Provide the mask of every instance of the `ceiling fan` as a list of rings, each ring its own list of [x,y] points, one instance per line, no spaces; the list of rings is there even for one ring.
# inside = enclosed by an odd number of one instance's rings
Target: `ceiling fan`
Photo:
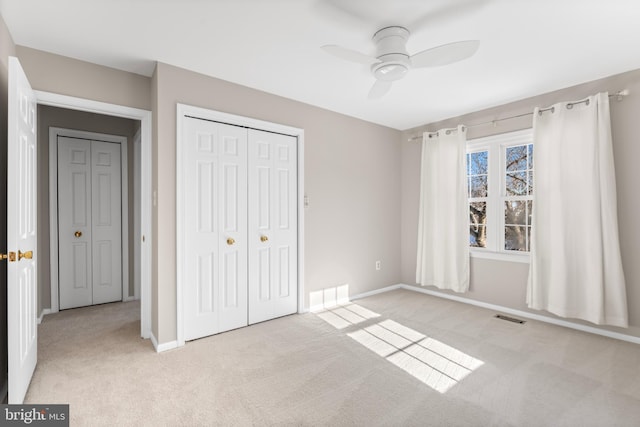
[[[376,45],[376,52],[374,57],[354,50],[335,45],[328,45],[322,46],[323,50],[341,59],[370,66],[371,73],[376,80],[368,94],[368,99],[378,99],[385,95],[391,87],[393,82],[401,79],[413,68],[434,67],[446,65],[466,59],[474,55],[479,48],[479,40],[470,40],[454,42],[427,49],[410,56],[406,49],[406,45],[410,32],[402,26],[388,26],[377,31],[373,36],[373,40]]]

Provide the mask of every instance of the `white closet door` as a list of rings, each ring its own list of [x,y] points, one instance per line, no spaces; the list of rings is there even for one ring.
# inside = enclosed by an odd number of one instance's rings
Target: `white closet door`
[[[183,277],[184,337],[186,341],[247,325],[247,167],[246,163],[247,151],[246,129],[234,126],[185,117],[183,123],[182,167],[184,180],[180,192],[183,206],[184,254],[180,254],[184,268]]]
[[[263,321],[297,312],[297,141],[295,137],[255,130],[249,130],[249,151],[248,155],[249,175],[249,324]]]
[[[87,140],[63,137],[58,137],[58,196],[59,262],[59,297],[60,309],[65,309],[83,306],[92,305],[92,268],[91,264],[92,256],[91,203],[91,154],[90,145]]]
[[[65,309],[122,300],[121,183],[121,173],[120,144],[65,137],[58,137],[58,212],[59,254],[59,297],[60,309]]]
[[[93,304],[99,304],[122,300],[122,245],[121,224],[122,220],[121,201],[121,173],[120,144],[98,141],[91,141],[91,183],[92,195],[91,204],[92,232],[92,276]]]

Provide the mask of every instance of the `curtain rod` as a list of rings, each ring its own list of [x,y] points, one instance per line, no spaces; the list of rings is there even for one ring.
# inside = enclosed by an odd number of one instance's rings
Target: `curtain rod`
[[[471,128],[491,124],[495,126],[499,122],[507,120],[529,116],[535,114],[532,112],[496,119],[489,121],[468,125],[464,127]],[[612,94],[608,94],[609,98],[615,97],[617,101],[621,101],[623,97],[629,95],[629,89],[624,89]],[[582,103],[588,103],[588,99],[574,102],[567,104],[568,108],[572,108],[574,104],[575,105]],[[424,137],[420,136],[415,136],[407,139],[409,141],[420,140]],[[539,110],[539,112],[552,111],[553,107],[548,108]],[[429,132],[434,134],[437,132]]]

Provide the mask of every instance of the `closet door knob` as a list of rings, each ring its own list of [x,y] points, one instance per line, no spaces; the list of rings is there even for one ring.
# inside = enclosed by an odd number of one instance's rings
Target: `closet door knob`
[[[76,231],[74,234],[75,237],[78,238],[82,236],[82,232],[80,231]]]
[[[226,241],[229,246],[233,245],[235,242],[235,240],[233,238],[229,237]]]
[[[264,242],[268,241],[268,237],[266,235],[262,235],[260,238],[260,241],[263,242]]]
[[[22,251],[18,251],[18,260],[20,260],[24,258],[27,259],[33,259],[33,252],[31,251],[27,251],[23,253]]]

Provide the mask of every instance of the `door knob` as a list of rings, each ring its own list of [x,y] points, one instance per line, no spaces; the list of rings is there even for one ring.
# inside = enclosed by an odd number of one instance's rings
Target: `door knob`
[[[260,238],[260,241],[263,242],[264,242],[268,241],[268,237],[266,235],[262,235]]]
[[[235,241],[233,238],[229,237],[226,241],[228,245],[232,245],[236,242]]]
[[[31,251],[27,251],[23,253],[22,251],[18,251],[18,260],[20,260],[24,258],[28,259],[32,259],[33,257],[33,252]]]
[[[82,232],[80,231],[76,231],[74,234],[75,237],[78,238],[82,236]]]
[[[15,262],[16,260],[16,253],[14,252],[10,252],[6,254],[4,254],[0,253],[0,260],[4,260],[8,259],[11,262]]]

